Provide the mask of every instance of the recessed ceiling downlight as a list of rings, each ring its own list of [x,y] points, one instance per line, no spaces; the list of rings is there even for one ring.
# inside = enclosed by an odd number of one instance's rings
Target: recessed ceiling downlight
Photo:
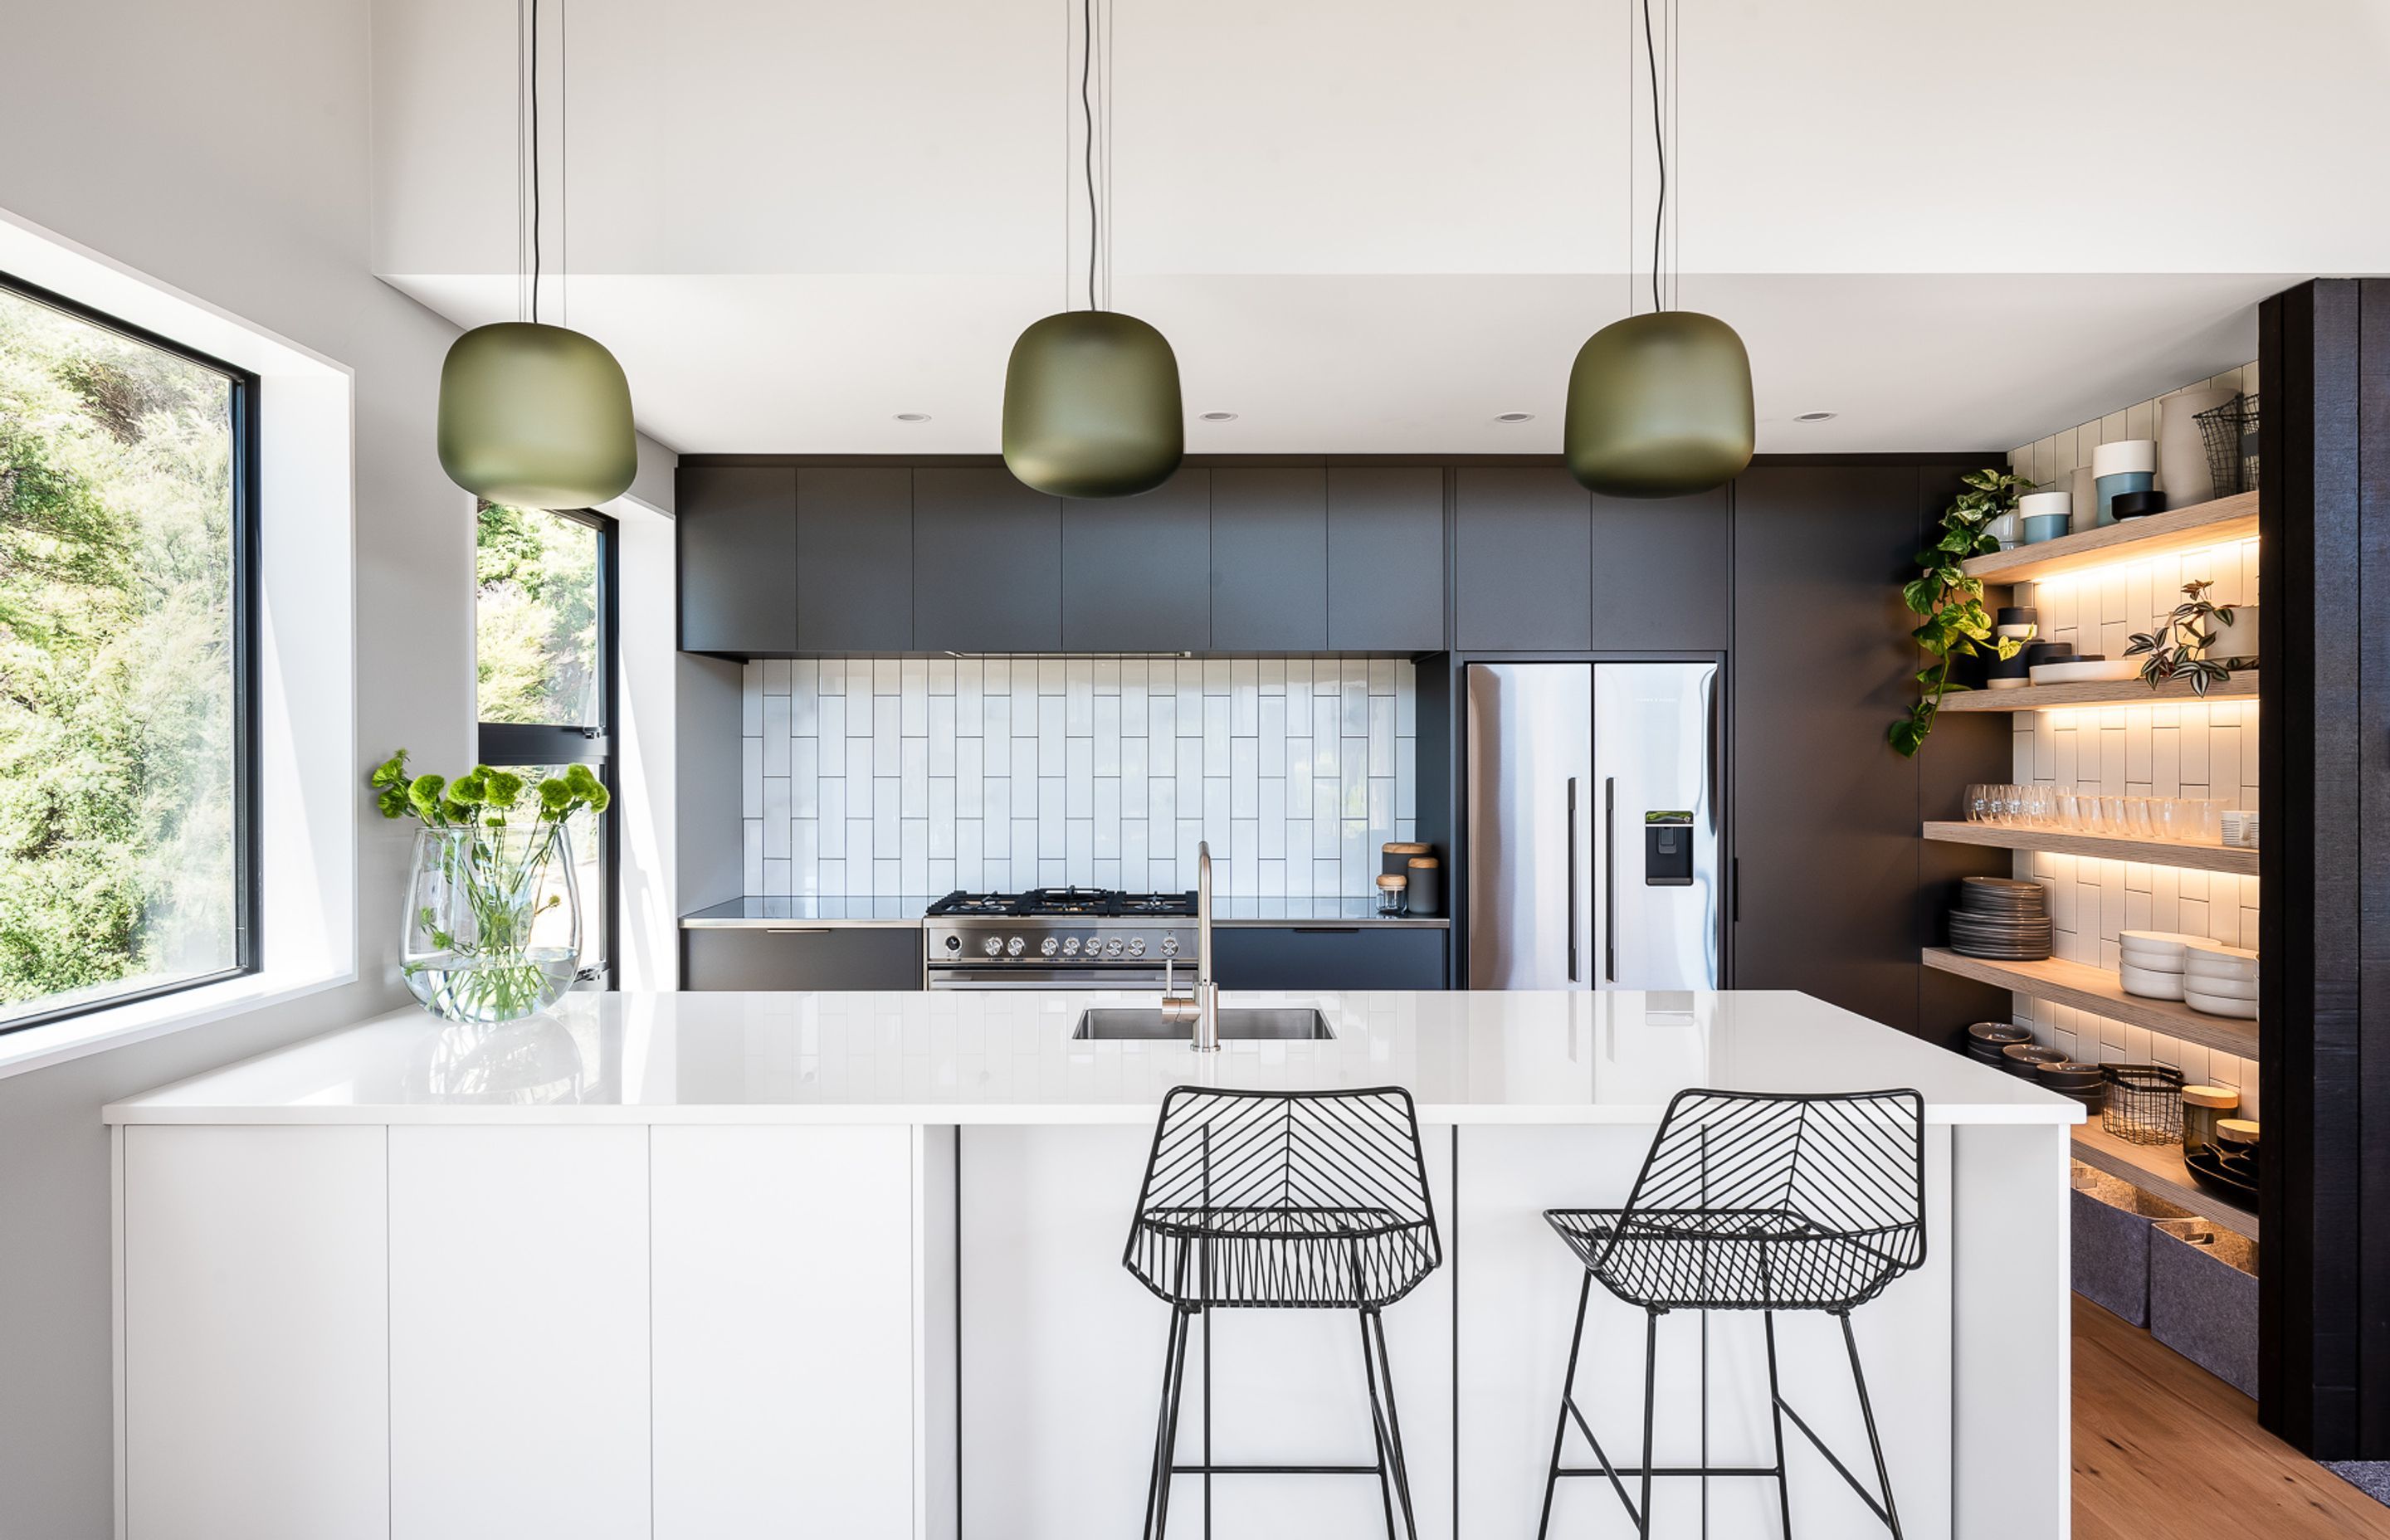
[[[1200,414],[1201,420],[1212,422],[1226,422],[1237,420],[1239,414],[1232,411],[1209,411]]]
[[[1840,415],[1836,412],[1830,410],[1817,410],[1796,414],[1793,419],[1798,422],[1808,423],[1823,422],[1834,419]]]
[[[917,412],[901,412],[894,415],[894,420],[906,423],[918,423],[931,420],[931,414]]]
[[[1494,419],[1497,423],[1510,424],[1523,423],[1534,420],[1536,414],[1521,411],[1514,411],[1497,414]]]

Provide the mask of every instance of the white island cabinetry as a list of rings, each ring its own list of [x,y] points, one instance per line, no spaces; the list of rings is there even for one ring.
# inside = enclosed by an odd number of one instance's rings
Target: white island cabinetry
[[[549,1534],[617,1540],[816,1534],[849,1540],[1113,1540],[1142,1514],[1168,1311],[1119,1264],[1160,1098],[1177,1084],[1299,1091],[1402,1085],[1416,1100],[1446,1264],[1386,1313],[1386,1332],[1422,1537],[1533,1533],[1581,1270],[1540,1212],[1621,1202],[1672,1095],[1686,1087],[1800,1092],[1916,1087],[1926,1101],[1928,1260],[1855,1315],[1907,1532],[1920,1540],[2062,1537],[2067,1525],[2067,1137],[2076,1104],[1805,996],[1785,993],[1239,995],[1232,1003],[1315,1005],[1335,1034],[1326,1041],[1236,1042],[1200,1057],[1181,1043],[1075,1041],[1080,1011],[1151,995],[937,993],[576,995],[555,1015],[492,1029],[447,1028],[412,1012],[374,1020],[107,1108],[118,1159],[120,1528],[124,1540],[455,1540]],[[1251,1462],[1366,1463],[1370,1444],[1359,1338],[1347,1312],[1215,1311],[1208,1376],[1189,1375],[1179,1458]],[[1706,1431],[1714,1461],[1765,1460],[1765,1352],[1749,1317],[1677,1315],[1661,1324],[1660,1463],[1691,1459]],[[1382,1534],[1379,1493],[1368,1478],[1181,1478],[1172,1524],[1268,1540]],[[1613,1453],[1636,1444],[1642,1317],[1596,1292],[1578,1396]],[[1831,1321],[1796,1315],[1779,1325],[1789,1396],[1846,1458],[1866,1448]],[[1859,1534],[1871,1521],[1822,1457],[1794,1446],[1791,1501],[1796,1534]],[[1773,1533],[1772,1486],[1711,1482],[1720,1531]],[[1568,1534],[1620,1525],[1602,1482],[1570,1481],[1554,1517]],[[1699,1523],[1699,1484],[1667,1482],[1654,1506],[1664,1527]]]

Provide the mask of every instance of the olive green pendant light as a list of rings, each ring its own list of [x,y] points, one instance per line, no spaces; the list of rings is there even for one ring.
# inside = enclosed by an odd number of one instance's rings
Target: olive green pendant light
[[[1754,448],[1755,418],[1749,357],[1740,336],[1721,319],[1697,312],[1662,309],[1660,229],[1666,212],[1666,148],[1662,134],[1657,58],[1652,47],[1650,0],[1640,0],[1646,54],[1651,61],[1655,140],[1660,166],[1659,207],[1655,214],[1652,276],[1653,313],[1629,316],[1600,329],[1581,347],[1570,374],[1564,421],[1564,456],[1574,477],[1595,492],[1615,496],[1657,498],[1698,493],[1728,482],[1748,466]]]
[[[622,366],[605,347],[583,333],[539,322],[540,203],[538,78],[538,0],[530,0],[531,319],[485,325],[467,331],[453,343],[443,366],[437,422],[438,453],[443,468],[454,481],[489,502],[519,507],[576,508],[604,503],[626,492],[636,472],[636,433],[630,394]]]
[[[1086,126],[1085,170],[1090,210],[1088,309],[1052,314],[1029,326],[1013,345],[1007,368],[1002,423],[1003,457],[1017,479],[1040,492],[1076,498],[1117,498],[1150,491],[1171,478],[1184,456],[1183,406],[1176,355],[1164,336],[1141,319],[1099,305],[1098,295],[1099,253],[1105,250],[1095,172],[1096,118],[1087,91],[1096,45],[1094,0],[1082,0],[1084,45],[1079,95]]]

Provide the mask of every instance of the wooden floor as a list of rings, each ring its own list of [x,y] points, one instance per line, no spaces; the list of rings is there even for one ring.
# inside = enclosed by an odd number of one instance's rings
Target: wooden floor
[[[2077,1297],[2074,1302],[2074,1484],[2075,1540],[2288,1540],[2390,1538],[2390,1508],[2384,1508],[2258,1427],[2254,1402],[2101,1308]]]

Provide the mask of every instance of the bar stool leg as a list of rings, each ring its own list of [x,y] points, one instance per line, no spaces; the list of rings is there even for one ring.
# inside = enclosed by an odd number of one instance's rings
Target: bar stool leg
[[[1785,1444],[1782,1436],[1782,1400],[1778,1367],[1772,1309],[1763,1312],[1769,1379],[1771,1420],[1775,1438],[1776,1468],[1783,1540],[1792,1540],[1792,1530],[1789,1512],[1789,1485],[1786,1470]]]
[[[1177,1415],[1184,1375],[1187,1338],[1190,1313],[1174,1306],[1166,1346],[1155,1450],[1143,1534],[1147,1540],[1160,1540],[1165,1534],[1175,1455]]]
[[[1391,1459],[1394,1488],[1402,1512],[1405,1530],[1411,1540],[1417,1540],[1416,1518],[1407,1480],[1407,1459],[1399,1422],[1398,1407],[1391,1369],[1391,1358],[1385,1340],[1381,1311],[1372,1308],[1363,1314],[1375,1341],[1378,1375],[1383,1388],[1386,1431],[1385,1456]]]
[[[1639,1507],[1638,1530],[1639,1540],[1649,1540],[1651,1523],[1651,1495],[1656,1377],[1656,1331],[1661,1311],[1647,1308],[1647,1355]]]
[[[1547,1540],[1554,1497],[1559,1480],[1574,1380],[1580,1354],[1582,1337],[1594,1277],[1587,1271],[1581,1288],[1567,1369],[1560,1400],[1550,1461],[1536,1540]]]
[[[1380,1398],[1378,1371],[1367,1309],[1356,1312],[1364,1354],[1365,1376],[1369,1397],[1377,1474],[1380,1481],[1388,1540],[1395,1540],[1394,1506],[1392,1487],[1387,1427]]]
[[[1894,1540],[1902,1540],[1902,1533],[1889,1479],[1888,1470],[1858,1355],[1849,1313],[1845,1310],[1836,1312],[1841,1323],[1883,1501],[1884,1519]]]

